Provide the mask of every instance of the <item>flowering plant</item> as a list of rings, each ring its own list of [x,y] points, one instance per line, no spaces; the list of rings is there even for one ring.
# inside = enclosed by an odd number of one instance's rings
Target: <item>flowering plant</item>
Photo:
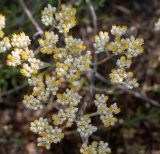
[[[19,34],[13,34],[11,38],[5,37],[2,30],[5,26],[5,17],[0,14],[0,52],[6,52],[7,50],[11,50],[7,57],[7,65],[20,68],[20,73],[28,78],[28,83],[33,89],[31,95],[25,95],[23,102],[26,107],[33,110],[38,110],[44,108],[50,102],[56,110],[49,121],[47,118],[41,117],[31,122],[30,127],[31,131],[38,134],[37,145],[45,148],[50,149],[52,143],[58,143],[65,135],[65,129],[72,127],[73,124],[75,124],[82,140],[82,145],[80,152],[84,154],[103,154],[111,153],[111,149],[108,147],[108,143],[101,141],[94,141],[89,145],[89,137],[96,131],[98,126],[92,125],[92,118],[97,115],[105,127],[113,126],[117,121],[115,115],[119,113],[120,109],[116,103],[109,106],[107,104],[109,97],[101,93],[89,93],[90,99],[82,92],[83,85],[81,83],[82,78],[86,79],[87,74],[91,72],[91,81],[94,77],[94,70],[92,67],[94,58],[94,54],[98,55],[105,52],[109,58],[113,56],[118,57],[116,64],[116,68],[110,71],[109,78],[113,85],[122,85],[126,88],[132,89],[138,86],[137,80],[133,77],[133,72],[129,71],[133,58],[141,54],[143,50],[143,39],[130,36],[131,37],[124,36],[127,32],[127,26],[119,26],[113,25],[110,32],[113,36],[112,38],[108,32],[100,32],[95,37],[93,45],[93,50],[96,52],[89,51],[82,40],[69,34],[71,28],[73,28],[76,24],[76,9],[71,5],[62,4],[59,9],[49,5],[42,10],[42,23],[46,26],[51,26],[50,30],[46,31],[42,34],[42,38],[38,38],[39,46],[38,50],[39,54],[43,54],[50,57],[49,61],[45,62],[37,58],[37,53],[32,50],[29,47],[32,43],[29,37],[23,32]],[[86,107],[91,104],[93,102],[98,111],[92,113],[86,113]],[[59,31],[56,33],[51,29],[53,28]],[[90,101],[93,96],[94,102]],[[94,84],[92,81],[90,89]]]

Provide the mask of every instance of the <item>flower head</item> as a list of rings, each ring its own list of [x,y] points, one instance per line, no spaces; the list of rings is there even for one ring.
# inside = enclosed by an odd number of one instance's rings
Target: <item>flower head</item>
[[[89,116],[90,115],[84,115],[84,116],[80,118],[77,122],[77,128],[78,126],[77,130],[80,134],[82,138],[83,140],[83,138],[87,139],[91,134],[97,131],[97,127],[92,125],[91,124],[91,120]]]
[[[59,32],[64,33],[68,33],[70,29],[76,25],[76,19],[75,17],[76,11],[77,10],[70,5],[66,5],[62,4],[61,6],[61,10],[60,12],[56,12],[55,14],[55,18],[58,23],[57,27],[59,30]]]
[[[93,142],[89,145],[88,145],[84,143],[81,148],[80,151],[82,154],[110,154],[111,153],[111,149],[108,147],[108,143],[104,143],[103,141],[97,142],[95,141]]]
[[[12,36],[11,43],[13,47],[24,48],[26,48],[30,45],[31,41],[28,36],[27,37],[23,31],[22,33],[18,34],[13,34]]]
[[[106,51],[106,46],[109,41],[109,36],[107,32],[101,32],[103,31],[99,32],[99,35],[96,35],[95,38],[95,43],[93,45],[96,50],[96,53],[100,53]]]
[[[5,16],[1,14],[0,15],[0,30],[2,30],[5,26]]]
[[[51,6],[49,3],[48,6],[43,9],[45,10],[42,10],[41,15],[42,15],[41,18],[43,24],[47,26],[52,26],[54,23],[54,14],[56,10],[56,8]]]
[[[37,140],[38,142],[38,146],[44,147],[48,149],[50,149],[51,143],[57,143],[61,141],[61,140],[64,136],[63,132],[62,134],[62,129],[61,129],[57,127],[54,128],[50,125],[49,124],[47,120],[48,119],[41,118],[38,120],[34,120],[34,122],[31,122],[30,130],[40,135],[40,138],[39,136]]]
[[[58,35],[54,34],[54,32],[47,32],[46,30],[45,35],[45,39],[39,39],[40,48],[40,52],[44,54],[52,54],[54,51],[55,46],[56,48],[56,44],[58,41]]]

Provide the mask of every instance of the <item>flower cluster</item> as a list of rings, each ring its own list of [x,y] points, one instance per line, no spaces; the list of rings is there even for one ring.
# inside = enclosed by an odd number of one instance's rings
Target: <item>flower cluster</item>
[[[76,22],[75,13],[76,15],[76,9],[74,8],[70,5],[61,5],[61,11],[55,9],[57,8],[50,6],[52,5],[48,5],[48,7],[45,7],[43,11],[42,12],[42,23],[46,25],[47,26],[52,26],[56,27],[59,31],[61,33],[66,33],[64,34],[68,33],[71,28],[75,26]]]
[[[139,38],[135,38],[132,36],[128,38],[122,37],[126,34],[127,30],[127,27],[125,26],[117,26],[113,25],[111,29],[111,33],[114,37],[115,38],[114,41],[109,41],[109,37],[107,32],[100,32],[98,36],[95,37],[95,41],[94,45],[96,52],[97,53],[106,52],[109,57],[112,53],[114,55],[118,55],[122,56],[118,59],[116,63],[117,65],[117,69],[113,69],[110,74],[109,76],[113,84],[122,84],[126,86],[128,88],[133,88],[138,86],[137,80],[134,78],[133,77],[133,73],[127,71],[127,69],[131,66],[132,60],[132,58],[136,57],[142,53],[143,49],[142,44],[143,46],[143,39]]]
[[[65,60],[63,61],[65,62],[59,63],[61,62],[57,62],[56,67],[57,76],[58,78],[62,78],[65,77],[68,81],[72,81],[71,82],[79,79],[81,74],[85,71],[89,70],[90,68],[90,59],[89,59],[91,54],[88,50],[85,55],[82,55],[78,57],[74,57],[71,55],[67,56]]]
[[[110,154],[111,153],[111,149],[108,147],[108,143],[104,143],[103,141],[98,142],[94,141],[93,143],[88,146],[87,144],[83,144],[80,150],[81,153],[84,154]]]
[[[160,31],[160,17],[157,22],[155,24],[154,30],[156,31]]]
[[[1,13],[0,15],[0,53],[3,53],[10,49],[11,47],[10,41],[8,37],[4,36],[4,31],[3,33],[2,29],[5,28],[5,18]]]
[[[77,106],[80,101],[82,97],[82,96],[78,94],[78,93],[73,90],[66,89],[66,92],[62,94],[57,93],[57,98],[56,103],[62,105],[67,106],[65,105]]]
[[[83,99],[79,92],[81,83],[80,77],[93,68],[91,67],[92,59],[92,53],[86,49],[83,41],[68,34],[69,30],[76,25],[76,19],[75,17],[76,9],[69,5],[62,4],[58,9],[49,5],[41,12],[42,16],[42,23],[47,26],[52,26],[58,29],[59,32],[63,34],[63,38],[59,35],[53,32],[52,28],[44,33],[43,37],[38,40],[40,47],[37,49],[38,53],[48,55],[47,60],[48,63],[42,61],[36,58],[34,51],[29,48],[31,41],[25,33],[15,34],[12,35],[11,42],[7,37],[3,37],[4,35],[2,30],[5,26],[5,20],[4,16],[0,14],[0,38],[3,38],[0,42],[0,52],[4,52],[12,46],[12,50],[7,59],[7,65],[15,67],[20,66],[20,72],[28,78],[28,83],[33,89],[31,95],[25,95],[23,102],[27,108],[35,110],[41,109],[49,102],[55,109],[52,114],[52,126],[47,119],[41,118],[32,122],[30,127],[31,131],[38,134],[38,146],[44,147],[50,150],[51,144],[59,142],[64,136],[63,130],[70,127],[75,123],[77,127],[77,130],[80,134],[83,143],[80,152],[83,154],[108,154],[112,150],[108,147],[108,143],[104,143],[103,141],[98,142],[94,142],[89,145],[88,146],[89,138],[95,131],[96,133],[98,127],[92,125],[91,117],[98,115],[106,128],[114,124],[117,120],[117,118],[113,116],[120,112],[120,108],[118,108],[116,102],[108,107],[107,105],[108,97],[102,94],[96,94],[94,102],[98,110],[94,113],[88,113],[84,115],[86,103],[83,104]],[[143,50],[143,39],[131,37],[125,37],[127,30],[127,26],[112,26],[111,33],[113,36],[113,42],[108,32],[100,32],[95,38],[93,46],[97,54],[104,52],[106,52],[108,56],[115,55],[119,58],[116,63],[117,68],[112,70],[109,76],[113,84],[122,84],[129,88],[138,87],[137,79],[133,78],[133,73],[128,70],[132,63],[132,58],[141,54]],[[90,80],[92,80],[92,76],[90,76]],[[83,91],[82,95],[85,95]]]
[[[97,108],[97,111],[99,115],[100,113],[100,118],[104,124],[105,127],[109,127],[110,125],[114,125],[115,122],[117,122],[117,118],[113,116],[115,115],[113,114],[118,114],[120,112],[120,108],[118,108],[116,103],[113,104],[109,107],[108,108],[106,103],[108,100],[108,96],[105,96],[103,93],[102,95],[96,94],[95,99],[96,97],[95,101],[94,101]]]
[[[84,52],[84,51],[86,48],[81,39],[75,39],[71,36],[65,38],[65,45],[66,43],[65,49],[60,48],[59,50],[57,47],[57,50],[53,57],[56,59],[59,59],[60,61],[56,63],[56,66],[57,78],[63,78],[65,77],[68,81],[72,81],[71,82],[79,79],[81,74],[86,71],[90,69],[91,57],[91,53],[90,51]]]
[[[13,34],[12,36],[11,43],[14,48],[18,48],[23,49],[27,48],[31,43],[31,39],[30,41],[29,36],[26,36],[24,32],[23,32],[19,34]]]
[[[60,125],[64,124],[65,127],[71,127],[76,118],[76,114],[78,110],[77,105],[79,104],[82,97],[81,95],[80,95],[72,89],[71,90],[67,89],[65,93],[61,94],[57,93],[57,99],[55,103],[55,104],[60,105],[61,105],[65,108],[64,109],[60,109],[58,113],[59,114],[54,114],[52,115],[53,123],[53,124],[57,126]]]
[[[54,51],[55,46],[56,48],[56,44],[58,41],[58,35],[54,34],[54,32],[50,32],[46,31],[45,34],[45,39],[39,39],[40,48],[40,52],[44,54],[52,54]]]
[[[98,54],[99,53],[103,52],[107,50],[106,47],[106,45],[109,41],[109,36],[107,32],[101,32],[103,31],[99,32],[99,35],[96,35],[95,38],[95,43],[93,45],[96,50],[95,52]]]
[[[90,51],[85,52],[86,48],[86,47],[81,39],[76,39],[71,36],[65,35],[65,47],[57,47],[56,45],[58,41],[58,35],[54,34],[54,32],[45,32],[45,39],[39,39],[40,48],[40,52],[44,54],[52,54],[53,52],[53,57],[56,62],[55,68],[56,73],[56,77],[60,80],[64,78],[68,81],[72,82],[79,79],[81,74],[87,70],[89,70],[92,56]],[[75,22],[75,14],[76,10],[71,5],[65,6],[67,5],[62,5],[61,7],[61,11],[59,11],[55,12],[50,10],[53,9],[51,6],[48,6],[48,12],[50,12],[45,14],[51,15],[51,13],[52,11],[52,18],[55,15],[55,20],[58,21],[57,26],[56,26],[60,31],[65,33],[69,31],[69,29],[73,27],[73,22]],[[47,9],[47,8],[45,8],[42,14],[42,18],[44,19],[44,15]],[[51,18],[51,17],[49,17],[47,18]]]
[[[77,128],[78,126],[77,130],[80,134],[82,139],[86,139],[91,135],[93,135],[91,134],[97,131],[97,127],[92,125],[91,124],[91,120],[89,116],[90,115],[84,115],[84,116],[80,118],[77,122]]]
[[[57,126],[62,125],[64,125],[64,127],[68,128],[72,126],[76,118],[76,114],[78,110],[78,108],[76,107],[70,106],[65,109],[60,109],[58,113],[59,114],[54,114],[52,115],[53,123],[53,124]]]
[[[50,125],[49,124],[47,120],[48,119],[41,118],[38,120],[34,120],[34,122],[31,122],[31,125],[30,129],[31,131],[40,135],[40,138],[39,136],[37,140],[38,142],[38,146],[45,147],[46,149],[50,149],[51,143],[56,143],[60,142],[63,137],[64,137],[64,133],[62,133],[62,129],[61,129],[57,127],[54,128]]]
[[[120,83],[124,85],[126,87],[130,89],[135,88],[133,87],[137,87],[140,85],[137,83],[137,79],[135,78],[133,78],[133,74],[132,72],[128,72],[123,68],[119,68],[117,69],[113,69],[110,74],[109,77],[110,77],[112,82],[115,83],[119,84]]]
[[[38,74],[40,75],[33,75],[29,80],[29,84],[34,87],[33,90],[32,94],[30,96],[26,95],[24,97],[23,103],[27,106],[25,107],[35,110],[42,109],[44,105],[44,103],[46,103],[52,93],[53,96],[56,95],[57,91],[58,91],[58,87],[60,83],[61,82],[57,80],[52,76],[48,74],[45,75],[45,76],[42,74]]]
[[[76,22],[75,13],[76,15],[76,9],[74,8],[70,5],[66,6],[67,5],[63,5],[61,6],[61,10],[60,12],[56,12],[55,15],[55,17],[58,22],[57,28],[59,29],[59,32],[64,33],[68,33],[71,28],[75,26]]]
[[[39,69],[41,69],[42,66],[43,68],[43,62],[42,62],[38,59],[36,59],[34,54],[33,50],[29,50],[28,46],[29,46],[31,42],[28,36],[27,37],[23,31],[22,33],[18,34],[13,34],[12,36],[11,43],[13,48],[14,48],[10,55],[9,53],[8,55],[8,59],[7,64],[10,66],[15,66],[13,67],[20,65],[21,67],[21,71],[20,69],[21,74],[27,77],[31,77],[33,74],[37,74]]]
[[[43,24],[47,26],[52,26],[54,23],[54,15],[56,11],[56,8],[51,6],[49,3],[48,6],[43,9],[45,10],[42,10],[41,15],[42,15],[41,18]]]

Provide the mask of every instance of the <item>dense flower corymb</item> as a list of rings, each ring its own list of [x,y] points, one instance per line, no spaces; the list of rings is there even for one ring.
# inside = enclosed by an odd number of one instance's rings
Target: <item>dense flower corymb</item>
[[[82,139],[87,138],[93,133],[96,131],[97,131],[97,127],[91,125],[91,120],[89,116],[90,115],[84,115],[84,116],[80,118],[81,119],[77,121],[77,128],[78,126],[77,130],[80,134],[82,138]]]
[[[120,112],[120,108],[118,108],[116,103],[113,104],[109,107],[107,107],[108,96],[105,96],[103,93],[102,95],[96,94],[95,99],[95,101],[94,101],[97,108],[97,112],[100,116],[100,118],[102,121],[105,127],[108,127],[115,124],[116,121],[117,123],[117,118],[113,116],[115,115],[113,114],[118,114]]]
[[[70,29],[76,25],[76,20],[75,16],[76,12],[76,9],[71,6],[73,5],[67,5],[69,6],[63,5],[61,5],[61,10],[60,12],[56,12],[55,15],[55,17],[58,22],[57,28],[59,29],[59,32],[64,33],[68,33]]]
[[[28,36],[26,36],[24,32],[20,33],[19,35],[15,34],[12,35],[11,43],[13,47],[24,48],[28,47],[29,46],[31,42]]]
[[[63,132],[62,134],[62,129],[61,129],[57,127],[54,128],[50,125],[49,124],[47,120],[48,119],[41,118],[38,120],[34,120],[34,122],[31,122],[31,128],[30,126],[31,131],[40,135],[40,138],[39,136],[37,140],[38,142],[38,146],[44,147],[48,149],[50,149],[51,143],[56,143],[60,142],[60,141],[64,136]]]
[[[41,13],[42,15],[41,19],[43,24],[47,26],[52,26],[54,23],[54,14],[56,10],[56,8],[51,6],[49,3],[48,6],[44,8],[44,11],[43,9]]]
[[[0,53],[3,53],[10,49],[11,47],[10,41],[8,37],[6,37],[2,29],[6,28],[5,27],[5,16],[1,14],[0,15]]]
[[[108,143],[101,141],[98,142],[94,141],[89,145],[91,135],[98,130],[98,126],[92,125],[92,117],[95,116],[100,119],[105,127],[113,126],[118,120],[115,116],[121,111],[116,102],[108,106],[107,104],[109,97],[102,94],[95,93],[95,98],[93,102],[97,109],[95,113],[85,113],[87,105],[92,103],[91,100],[86,101],[88,98],[85,87],[81,92],[82,84],[85,83],[94,84],[87,81],[92,80],[94,76],[85,75],[93,71],[92,65],[92,52],[88,50],[81,38],[75,38],[71,35],[68,34],[69,30],[75,26],[76,22],[76,9],[69,5],[62,4],[58,9],[50,5],[44,8],[41,13],[42,15],[41,19],[43,24],[52,27],[38,40],[39,44],[39,47],[36,51],[41,54],[47,55],[47,63],[40,60],[34,50],[31,50],[29,47],[32,43],[29,37],[23,32],[19,34],[13,34],[11,40],[7,37],[5,35],[2,30],[5,26],[5,20],[4,16],[0,14],[0,52],[4,52],[12,47],[10,54],[7,57],[7,64],[14,67],[19,66],[21,74],[28,78],[28,84],[32,87],[32,91],[30,95],[25,95],[23,102],[27,108],[34,110],[42,109],[49,104],[55,109],[51,111],[52,117],[51,124],[49,124],[49,120],[41,117],[31,122],[30,129],[33,132],[38,134],[37,145],[45,148],[50,149],[52,143],[59,143],[64,136],[64,132],[66,128],[70,128],[76,124],[77,130],[82,140],[82,146],[80,150],[81,154],[109,154],[112,150],[108,147]],[[127,32],[127,26],[117,26],[113,25],[110,32],[113,36],[110,37],[108,32],[100,32],[95,36],[95,40],[93,46],[96,54],[106,52],[107,58],[114,56],[118,58],[116,62],[116,68],[111,70],[109,77],[113,85],[114,84],[119,84],[123,85],[127,88],[133,88],[138,86],[137,80],[133,76],[133,72],[128,71],[132,63],[132,58],[136,57],[143,52],[143,39],[130,36],[131,37],[124,36]],[[63,34],[58,35],[52,31],[53,27]],[[80,79],[84,76],[85,81]]]
[[[62,4],[61,6],[61,10],[59,11],[55,9],[57,8],[50,6],[52,5],[48,5],[48,7],[45,7],[43,11],[42,12],[42,23],[46,25],[47,26],[52,26],[56,27],[59,31],[60,33],[64,33],[64,34],[68,33],[71,28],[75,26],[76,22],[75,13],[76,15],[76,9],[74,8],[70,5],[66,5]]]
[[[21,74],[27,77],[31,77],[33,74],[37,74],[39,69],[41,69],[42,68],[44,63],[35,57],[34,51],[29,49],[29,45],[31,44],[31,41],[27,35],[23,32],[19,34],[13,34],[11,39],[11,43],[13,48],[13,50],[10,55],[9,53],[7,59],[8,57],[7,64],[10,66],[20,66],[21,68],[20,70]]]
[[[39,43],[41,48],[40,47],[40,52],[44,54],[52,54],[54,51],[55,46],[56,48],[56,44],[58,41],[58,35],[54,34],[54,32],[45,32],[45,39],[39,39]]]
[[[80,150],[81,153],[84,154],[110,154],[111,153],[111,149],[108,147],[108,143],[104,143],[103,141],[98,142],[94,141],[93,143],[88,146],[87,144],[83,144]]]
[[[108,33],[106,32],[100,32],[98,36],[95,37],[95,40],[94,47],[96,51],[96,53],[106,52],[108,56],[115,55],[122,56],[117,60],[116,65],[117,63],[117,68],[112,70],[109,76],[110,79],[113,84],[121,84],[130,89],[138,86],[137,80],[134,77],[133,79],[133,74],[132,72],[128,72],[127,69],[130,68],[132,62],[132,58],[136,57],[142,53],[143,51],[143,46],[142,48],[143,43],[143,39],[139,38],[136,38],[132,36],[128,37],[125,37],[125,35],[127,31],[127,27],[125,26],[117,26],[113,25],[111,29],[111,33],[114,37],[114,39],[112,42],[109,38]]]

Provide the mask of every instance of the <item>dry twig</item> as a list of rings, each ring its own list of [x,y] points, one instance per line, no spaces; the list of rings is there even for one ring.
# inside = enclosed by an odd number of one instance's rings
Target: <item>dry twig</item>
[[[42,29],[36,21],[30,11],[27,7],[24,1],[25,0],[19,0],[19,2],[22,7],[28,18],[31,22],[35,28],[37,32],[35,35],[40,35],[38,34],[42,35],[43,34],[43,30]]]
[[[128,89],[121,85],[117,85],[116,88],[119,89],[120,89],[138,98],[147,102],[156,107],[160,108],[160,103],[152,99],[137,92],[132,90]],[[112,83],[108,80],[102,76],[98,73],[96,73],[95,76],[96,77],[105,83],[109,85],[112,85]]]

